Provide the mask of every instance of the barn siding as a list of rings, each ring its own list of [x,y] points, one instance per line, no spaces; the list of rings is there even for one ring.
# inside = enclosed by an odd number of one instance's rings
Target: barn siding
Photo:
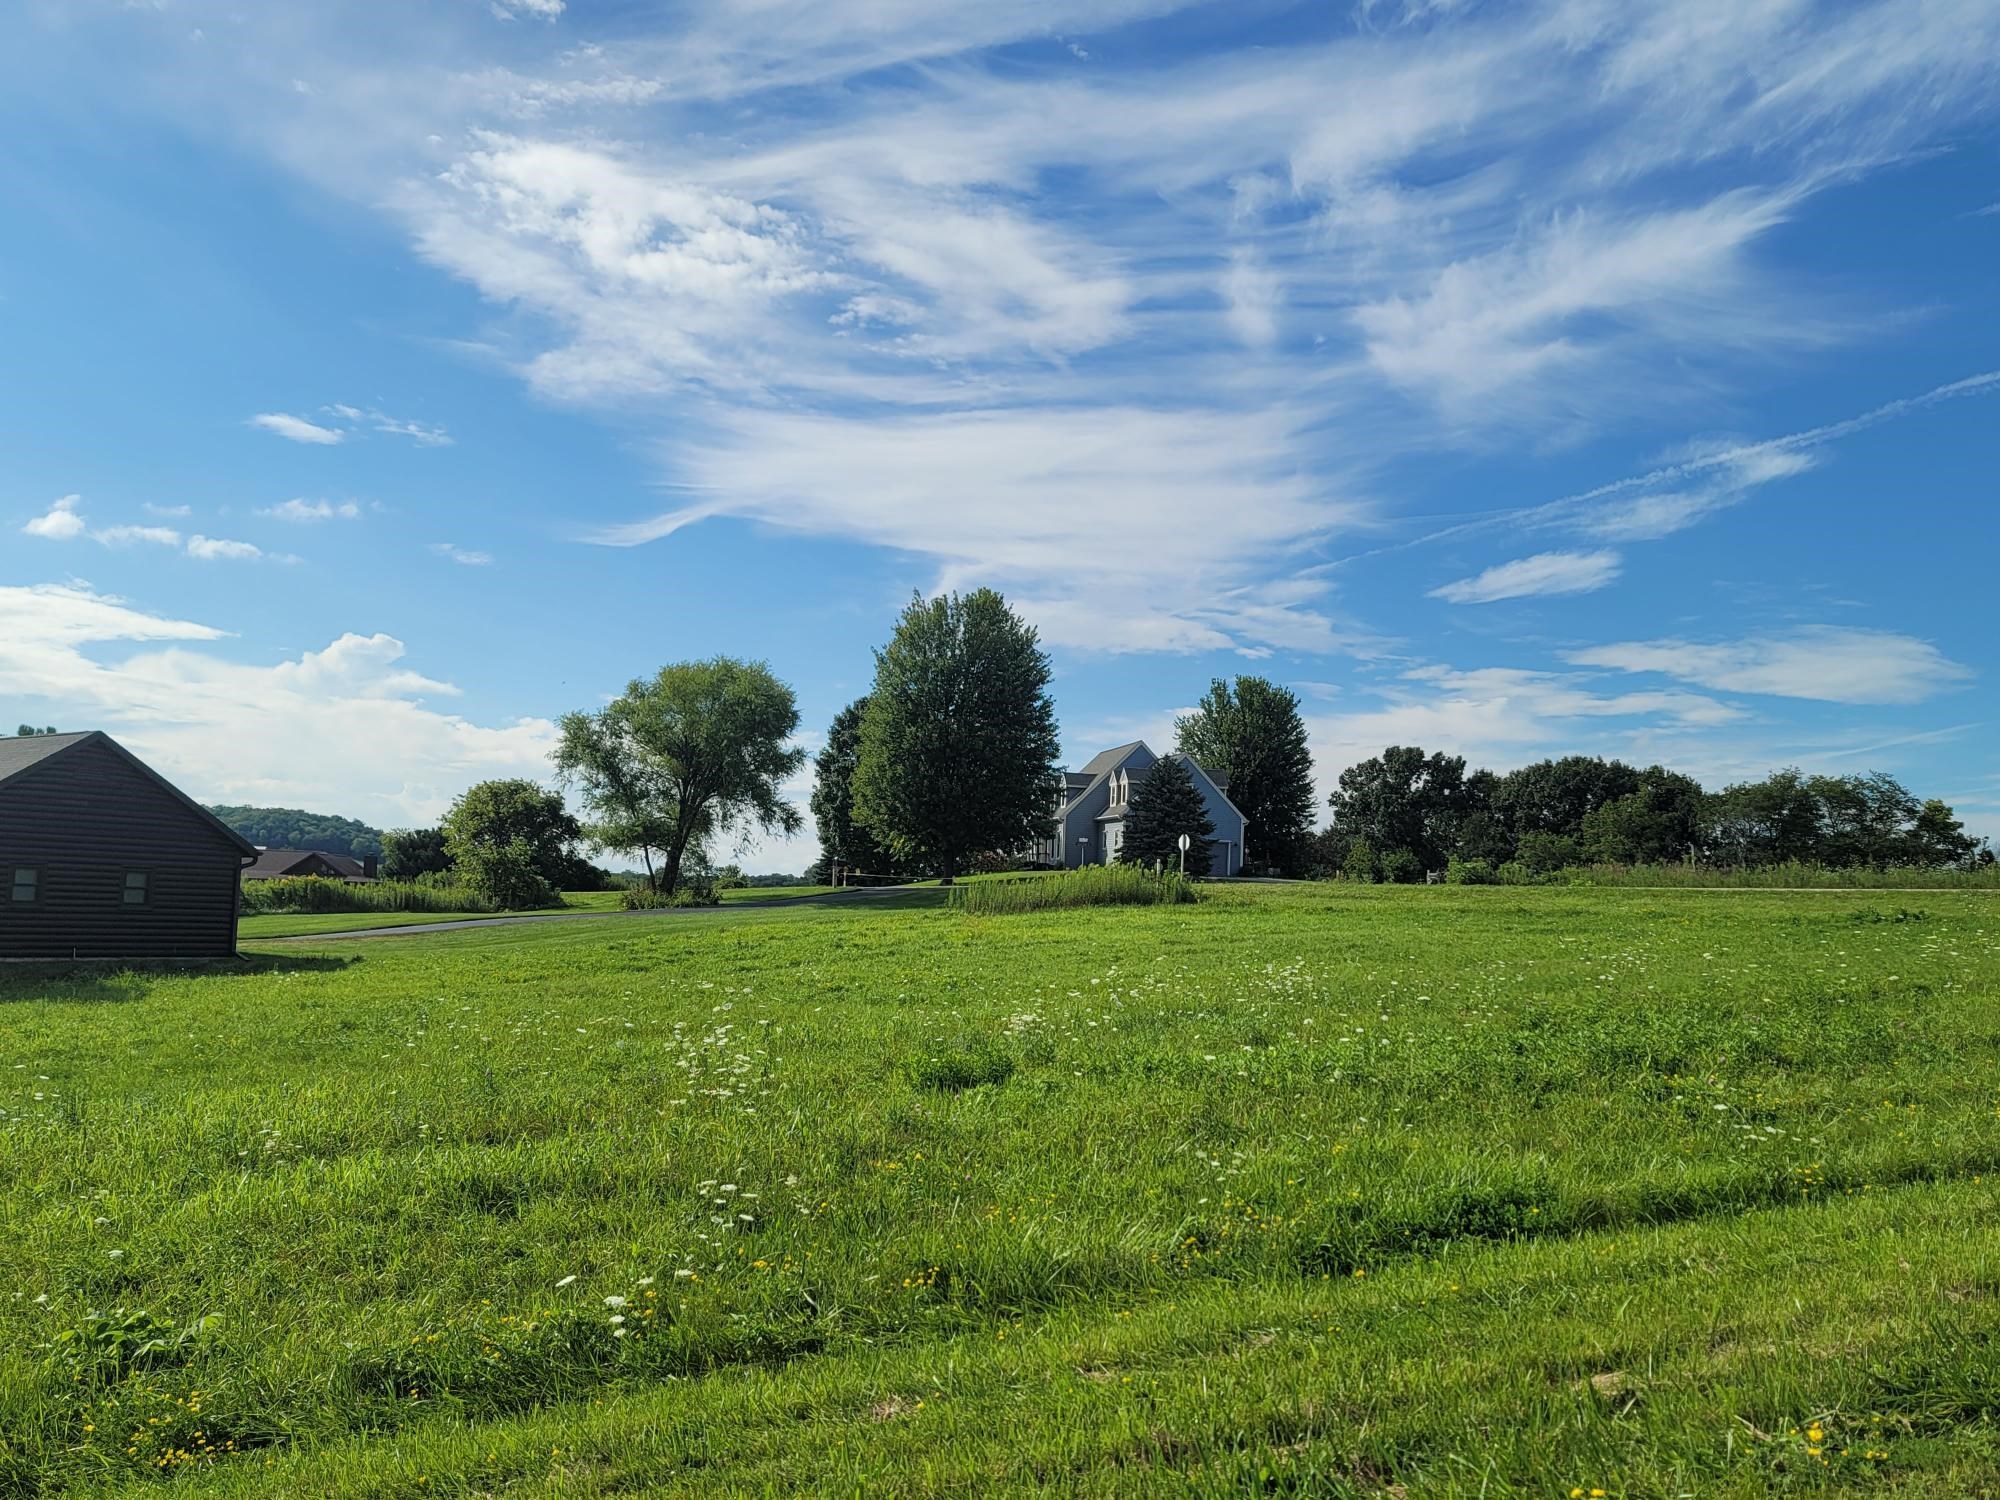
[[[100,739],[52,756],[0,785],[0,958],[201,958],[235,954],[242,851],[195,810]],[[38,868],[40,891],[34,904],[11,901],[12,869],[23,865]],[[126,871],[146,870],[150,883],[147,903],[129,907],[122,902]]]

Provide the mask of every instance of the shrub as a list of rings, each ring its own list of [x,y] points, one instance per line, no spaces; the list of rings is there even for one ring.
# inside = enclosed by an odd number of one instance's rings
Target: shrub
[[[1364,883],[1376,883],[1381,877],[1380,861],[1372,845],[1365,839],[1357,839],[1350,847],[1341,868],[1342,873],[1346,878]]]
[[[472,844],[462,848],[457,857],[457,868],[465,887],[483,896],[500,910],[519,910],[561,905],[560,893],[543,872],[537,851],[526,839],[518,839],[499,845]]]
[[[1172,872],[1159,874],[1131,865],[1089,865],[1072,871],[1019,878],[982,881],[953,888],[952,903],[959,910],[979,914],[1009,914],[1041,910],[1116,905],[1184,904],[1201,899],[1192,881]]]
[[[1489,862],[1483,859],[1462,859],[1453,854],[1448,861],[1445,883],[1455,885],[1485,885],[1494,883],[1495,879],[1493,868]]]
[[[472,891],[430,876],[416,881],[386,881],[358,884],[318,877],[289,877],[280,879],[244,882],[242,889],[242,909],[245,914],[365,912],[483,912],[497,909],[492,902]]]
[[[1494,873],[1495,883],[1510,886],[1523,886],[1537,883],[1535,877],[1525,865],[1514,859],[1499,864]]]
[[[1383,881],[1389,883],[1407,884],[1422,883],[1425,873],[1423,866],[1416,854],[1406,849],[1394,849],[1384,854],[1380,861],[1380,874]]]
[[[622,892],[621,903],[624,910],[670,909],[720,906],[720,898],[715,886],[705,881],[684,881],[673,893],[665,893],[645,884],[629,887]]]

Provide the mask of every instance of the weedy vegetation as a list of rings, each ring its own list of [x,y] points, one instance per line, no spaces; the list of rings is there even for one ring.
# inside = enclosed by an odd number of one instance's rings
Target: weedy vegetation
[[[0,1494],[308,1496],[914,1495],[1717,1496],[1985,1493],[2000,1465],[2000,910],[1989,896],[1329,886],[1208,888],[1201,902],[1034,911],[797,905],[271,947],[235,970],[0,975]]]
[[[354,883],[320,877],[286,877],[244,882],[242,889],[242,911],[245,915],[357,913],[491,913],[499,909],[493,901],[459,885],[428,881],[381,881]]]
[[[1201,891],[1194,882],[1175,873],[1158,874],[1135,865],[1088,865],[1072,870],[977,879],[952,887],[952,906],[975,915],[997,915],[1092,907],[1191,904],[1200,899]]]

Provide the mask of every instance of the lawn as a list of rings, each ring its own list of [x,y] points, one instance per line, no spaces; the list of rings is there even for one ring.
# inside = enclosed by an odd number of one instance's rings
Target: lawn
[[[240,920],[240,938],[245,943],[276,937],[304,936],[387,927],[433,924],[443,922],[490,919],[505,912],[388,912],[276,913],[244,915]],[[719,893],[724,906],[745,905],[826,893],[836,888],[824,886],[736,888]],[[621,892],[566,892],[563,897],[563,906],[554,911],[610,913],[621,911]]]
[[[0,1492],[232,1495],[1284,1494],[1410,1496],[1993,1494],[2000,1399],[2000,907],[1991,896],[1243,886],[1192,905],[977,917],[946,909],[793,906],[666,921],[560,923],[278,950],[236,972],[6,977],[0,995]]]

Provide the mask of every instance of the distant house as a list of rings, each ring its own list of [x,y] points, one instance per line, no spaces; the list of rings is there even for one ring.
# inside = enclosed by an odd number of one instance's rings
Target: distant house
[[[373,855],[360,858],[320,851],[266,848],[257,850],[257,860],[243,871],[243,880],[260,880],[292,877],[317,877],[357,883],[377,878],[377,860]]]
[[[181,959],[231,957],[236,952],[240,873],[257,855],[255,848],[105,734],[94,732],[0,739],[0,910],[0,959]]]
[[[1073,868],[1089,863],[1115,863],[1123,841],[1125,817],[1130,798],[1159,759],[1142,740],[1107,750],[1092,758],[1080,771],[1065,773],[1057,798],[1054,835],[1028,850],[1025,856],[1032,863]],[[1214,825],[1209,874],[1233,877],[1241,872],[1247,820],[1227,796],[1226,779],[1211,773],[1186,755],[1172,756],[1187,766]]]

